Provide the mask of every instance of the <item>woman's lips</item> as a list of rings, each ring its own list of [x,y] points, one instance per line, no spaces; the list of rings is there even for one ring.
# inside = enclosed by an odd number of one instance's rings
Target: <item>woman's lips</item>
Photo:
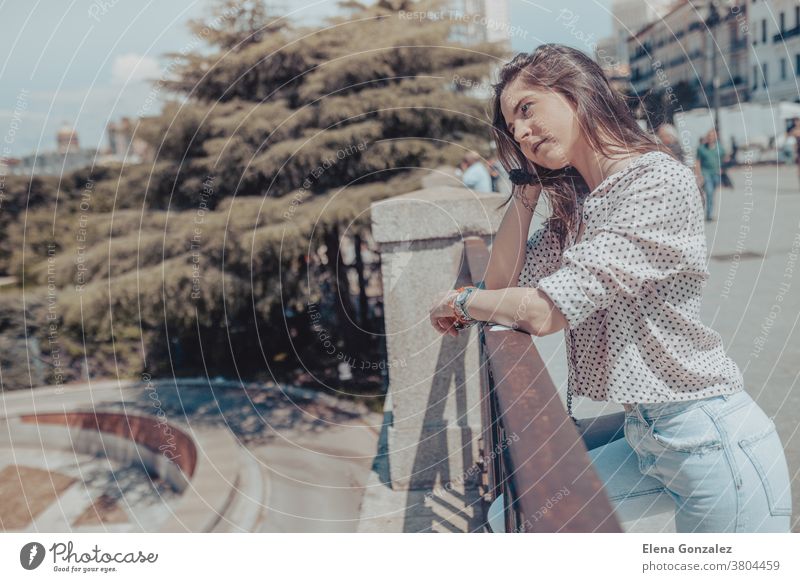
[[[542,145],[548,141],[549,141],[549,138],[547,138],[540,140],[533,148],[533,153],[536,153],[540,147]]]

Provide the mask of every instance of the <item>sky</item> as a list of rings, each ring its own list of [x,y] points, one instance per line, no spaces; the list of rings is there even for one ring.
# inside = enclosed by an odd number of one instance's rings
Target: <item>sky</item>
[[[55,132],[65,123],[76,127],[82,147],[105,146],[105,125],[124,116],[157,114],[164,96],[152,84],[169,70],[171,61],[167,54],[202,46],[186,27],[187,19],[205,16],[211,0],[25,0],[0,0],[0,140],[3,156],[18,157],[37,151],[55,150]],[[509,0],[512,47],[515,51],[529,51],[544,42],[558,42],[592,53],[592,42],[611,34],[610,0]],[[313,24],[337,12],[336,0],[302,0],[282,3],[292,11],[292,17],[301,24]]]

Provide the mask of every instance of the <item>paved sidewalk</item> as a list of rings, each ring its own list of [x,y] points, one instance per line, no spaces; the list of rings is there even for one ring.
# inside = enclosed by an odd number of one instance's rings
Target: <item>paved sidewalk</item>
[[[167,418],[182,422],[196,431],[220,430],[232,436],[245,447],[241,454],[247,465],[234,475],[218,469],[239,500],[226,509],[214,531],[243,531],[241,523],[248,523],[246,531],[279,532],[352,532],[357,530],[360,504],[367,486],[383,415],[365,411],[363,407],[309,390],[291,387],[285,391],[250,383],[246,391],[236,382],[213,382],[183,379],[178,388],[168,381],[150,391],[132,381],[92,382],[91,386],[79,385],[0,393],[0,418],[29,413],[47,405],[55,410],[76,408],[141,415],[155,415],[154,401]],[[0,490],[16,503],[0,503],[0,531],[156,531],[172,514],[170,504],[180,502],[181,494],[168,490],[137,466],[72,451],[17,445],[12,448],[0,446]],[[28,495],[29,508],[20,508],[19,498]],[[212,472],[218,468],[212,455]]]

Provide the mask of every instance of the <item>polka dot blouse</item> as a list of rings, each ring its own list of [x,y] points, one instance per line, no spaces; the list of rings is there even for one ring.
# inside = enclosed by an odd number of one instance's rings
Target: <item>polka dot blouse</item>
[[[517,285],[538,288],[547,294],[569,323],[565,331],[568,362],[568,390],[573,394],[620,403],[647,403],[690,400],[741,391],[744,380],[738,367],[725,353],[720,335],[702,323],[699,316],[702,293],[708,274],[702,202],[692,170],[661,151],[650,151],[608,177],[578,203],[585,229],[579,242],[567,241],[563,251],[555,232],[546,226],[534,233],[527,242],[526,260]]]

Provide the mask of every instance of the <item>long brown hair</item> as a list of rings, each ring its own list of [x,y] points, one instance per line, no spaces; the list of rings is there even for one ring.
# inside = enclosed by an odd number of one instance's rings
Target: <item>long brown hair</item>
[[[587,141],[595,151],[607,156],[623,151],[641,153],[657,150],[672,154],[656,137],[646,132],[639,126],[623,96],[612,87],[600,66],[581,51],[560,44],[542,44],[531,53],[519,53],[499,71],[499,82],[492,85],[494,92],[492,100],[492,131],[496,144],[498,158],[507,171],[517,168],[536,174],[542,185],[542,195],[546,197],[552,210],[548,223],[557,232],[563,247],[565,234],[577,231],[575,216],[577,193],[587,193],[589,189],[585,181],[574,167],[570,166],[555,170],[545,168],[527,159],[507,127],[501,108],[501,96],[504,89],[521,75],[526,87],[554,90],[568,99],[575,108],[580,129]],[[520,187],[514,184],[511,195],[501,207],[505,206]]]

